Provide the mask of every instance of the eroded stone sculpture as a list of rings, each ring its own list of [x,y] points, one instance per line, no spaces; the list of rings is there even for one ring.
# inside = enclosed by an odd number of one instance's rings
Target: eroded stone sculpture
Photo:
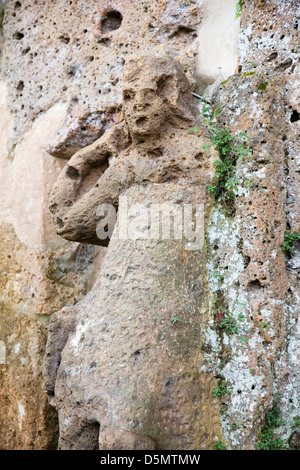
[[[213,374],[203,372],[202,329],[209,319],[204,249],[187,250],[185,239],[142,240],[120,239],[114,235],[120,223],[118,218],[111,240],[100,240],[96,233],[98,221],[97,208],[101,203],[109,203],[118,208],[120,195],[125,196],[129,205],[140,203],[148,206],[154,203],[203,204],[207,214],[209,207],[204,187],[212,180],[214,155],[211,149],[201,149],[207,142],[202,132],[186,133],[189,129],[199,123],[198,109],[193,102],[189,83],[179,63],[170,57],[146,55],[132,58],[126,62],[124,73],[123,102],[124,120],[109,130],[96,142],[76,153],[66,165],[52,191],[51,210],[58,234],[70,240],[109,245],[105,261],[95,285],[85,298],[74,307],[74,323],[67,320],[68,334],[58,326],[58,316],[64,317],[64,310],[57,314],[50,329],[45,365],[46,382],[59,416],[60,436],[59,445],[61,449],[192,449],[211,448],[220,436],[218,406],[211,394],[217,382]],[[55,352],[55,340],[62,347],[62,341],[66,343],[62,351],[60,363]]]

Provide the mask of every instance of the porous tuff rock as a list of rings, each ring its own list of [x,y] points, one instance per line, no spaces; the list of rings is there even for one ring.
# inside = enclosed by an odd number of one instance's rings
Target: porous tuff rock
[[[212,393],[217,384],[214,375],[201,372],[202,358],[202,328],[208,317],[204,249],[187,250],[186,240],[146,240],[118,239],[118,221],[110,241],[102,270],[92,291],[76,307],[76,332],[71,334],[62,352],[55,385],[55,401],[59,416],[60,436],[60,449],[182,449],[211,448],[219,436],[219,416]],[[196,124],[199,113],[192,100],[189,83],[179,63],[170,57],[148,55],[132,58],[125,64],[123,92],[125,121],[111,129],[95,143],[74,155],[64,169],[52,191],[51,206],[58,232],[67,238],[101,244],[96,233],[96,209],[102,202],[109,202],[117,206],[120,194],[127,198],[128,206],[138,203],[146,207],[152,204],[173,203],[204,204],[206,215],[209,211],[209,199],[206,195],[205,184],[211,182],[215,153],[210,149],[200,150],[207,141],[201,131],[195,135],[186,133],[192,124]],[[51,361],[57,362],[56,354],[46,356],[45,370],[53,370]],[[107,168],[103,170],[103,155],[110,160]],[[178,319],[178,324],[171,325],[174,318]],[[204,231],[204,226],[197,229]]]
[[[6,38],[2,64],[4,78],[9,87],[9,106],[15,117],[9,146],[10,151],[40,113],[44,112],[57,102],[67,102],[68,111],[65,123],[57,136],[48,147],[52,155],[69,158],[79,149],[88,145],[98,138],[112,125],[119,121],[121,103],[122,71],[127,55],[138,50],[150,51],[159,54],[166,52],[179,60],[192,81],[196,48],[197,30],[203,16],[202,2],[194,0],[183,2],[179,0],[166,1],[136,0],[106,0],[99,2],[87,2],[83,0],[70,1],[60,0],[54,2],[46,0],[35,4],[30,0],[15,2],[11,0],[5,6],[4,32]]]
[[[2,223],[0,230],[1,253],[0,258],[1,276],[0,281],[1,297],[0,308],[1,312],[0,321],[1,342],[5,345],[5,361],[0,363],[0,378],[1,382],[0,399],[0,448],[4,450],[19,449],[30,450],[55,449],[57,445],[58,433],[57,415],[54,409],[49,405],[42,374],[42,367],[47,335],[47,324],[51,313],[61,309],[64,305],[76,303],[87,291],[87,274],[92,267],[92,261],[95,254],[94,248],[66,242],[55,250],[51,249],[40,251],[31,250],[19,241],[12,226]]]
[[[107,245],[108,240],[100,240],[95,231],[101,216],[97,214],[97,207],[104,203],[109,203],[117,208],[119,195],[129,186],[146,182],[161,183],[177,180],[191,187],[210,183],[213,170],[213,161],[215,153],[202,147],[210,142],[201,134],[187,134],[189,128],[200,122],[199,112],[193,101],[189,83],[180,64],[169,56],[158,57],[150,54],[129,59],[124,70],[123,100],[124,121],[108,130],[102,137],[89,146],[76,153],[64,168],[53,188],[50,201],[50,207],[58,234],[70,240]]]
[[[299,188],[296,168],[299,161],[299,120],[295,119],[299,108],[299,65],[296,61],[297,31],[294,26],[297,15],[297,2],[282,2],[274,0],[267,2],[245,2],[240,38],[241,72],[229,78],[226,82],[215,84],[210,98],[214,108],[223,104],[218,120],[220,128],[230,128],[232,133],[243,131],[247,133],[252,153],[238,161],[234,178],[237,182],[238,192],[235,205],[236,211],[234,217],[229,217],[221,206],[216,205],[212,215],[211,224],[208,232],[210,284],[214,298],[235,317],[238,331],[235,335],[220,334],[215,336],[213,328],[207,332],[208,344],[211,348],[208,358],[217,365],[216,372],[223,376],[231,389],[222,418],[223,439],[231,449],[254,449],[258,443],[260,431],[264,424],[264,416],[272,407],[273,399],[279,396],[279,407],[284,423],[273,436],[282,439],[283,446],[287,448],[295,435],[293,421],[299,406],[299,270],[297,266],[298,246],[294,246],[294,252],[290,259],[282,250],[285,231],[299,232]],[[238,321],[240,313],[245,321]]]
[[[186,251],[186,240],[120,240],[115,234],[118,229],[118,221],[102,268],[93,290],[75,307],[76,321],[76,331],[70,335],[62,353],[55,386],[55,401],[59,417],[59,449],[192,449],[211,448],[220,437],[218,403],[211,393],[217,386],[217,381],[213,374],[202,372],[202,327],[206,324],[208,311],[206,290],[205,257],[203,250]],[[145,187],[135,185],[125,191],[129,208],[132,204],[171,203],[182,193],[182,202],[193,203],[205,201],[205,193],[202,187],[194,188],[175,182],[159,184],[148,183]],[[173,317],[179,319],[172,324]]]
[[[64,306],[76,303],[87,291],[93,282],[96,262],[100,248],[68,242],[58,237],[50,220],[50,214],[43,209],[48,206],[48,199],[50,186],[61,168],[60,162],[47,154],[44,148],[59,122],[62,106],[56,106],[39,118],[28,132],[24,134],[22,141],[15,151],[13,161],[9,158],[7,148],[8,130],[13,120],[6,103],[6,86],[1,81],[0,90],[0,112],[1,116],[0,135],[0,176],[1,182],[0,223],[0,292],[0,341],[5,350],[5,358],[1,360],[0,368],[1,378],[0,403],[0,449],[44,449],[55,448],[57,441],[57,418],[48,404],[42,376],[42,359],[44,354],[49,316]]]
[[[127,54],[143,48],[154,51],[166,51],[180,60],[192,82],[193,57],[196,46],[196,31],[203,15],[202,2],[125,1],[121,0],[96,2],[76,1],[53,1],[8,0],[5,5],[4,31],[5,45],[1,59],[0,105],[1,109],[0,131],[1,229],[1,346],[6,348],[6,362],[0,365],[1,376],[0,445],[1,449],[38,449],[55,448],[57,436],[57,421],[52,408],[48,406],[41,373],[49,316],[55,312],[58,318],[65,313],[63,307],[75,304],[93,286],[105,249],[101,247],[82,246],[57,237],[48,212],[48,192],[65,162],[49,155],[69,157],[102,135],[111,125],[121,122],[122,82],[122,71]]]

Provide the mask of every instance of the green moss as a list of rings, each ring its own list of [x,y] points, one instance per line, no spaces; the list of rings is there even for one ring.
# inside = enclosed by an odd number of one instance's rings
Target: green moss
[[[268,84],[267,82],[261,82],[258,87],[258,91],[262,91],[262,92],[266,91]]]
[[[242,77],[251,76],[256,74],[256,71],[252,71],[250,72],[244,72],[242,75]]]

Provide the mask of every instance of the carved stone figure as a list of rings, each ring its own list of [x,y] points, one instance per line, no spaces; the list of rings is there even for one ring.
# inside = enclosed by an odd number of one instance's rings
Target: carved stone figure
[[[124,121],[108,130],[101,138],[76,153],[65,167],[53,189],[50,207],[58,233],[66,239],[100,245],[109,243],[98,239],[96,232],[98,220],[95,209],[103,202],[111,203],[117,208],[119,197],[128,187],[146,182],[161,183],[176,181],[192,186],[197,185],[205,186],[212,178],[212,165],[210,153],[202,149],[203,135],[188,135],[187,130],[196,125],[199,118],[199,112],[193,101],[189,83],[179,63],[170,57],[159,57],[148,55],[127,61],[124,73],[123,100]]]
[[[60,437],[59,446],[63,449],[209,449],[220,437],[218,407],[212,392],[217,383],[212,373],[204,372],[202,349],[203,343],[202,328],[209,320],[204,248],[188,250],[184,239],[121,239],[115,235],[121,223],[118,217],[111,240],[100,240],[96,233],[99,220],[97,209],[101,203],[109,203],[118,208],[119,196],[126,196],[129,207],[139,202],[149,208],[153,203],[170,204],[181,207],[185,204],[204,204],[206,214],[209,209],[205,187],[212,179],[214,154],[211,149],[202,149],[207,142],[202,131],[191,133],[186,132],[199,123],[199,112],[193,101],[189,83],[179,63],[171,57],[136,56],[126,62],[124,73],[123,98],[124,120],[109,130],[96,142],[76,153],[65,166],[52,192],[51,209],[58,234],[70,240],[109,245],[103,267],[93,288],[84,299],[74,307],[74,322],[68,327],[69,337],[57,321],[61,314],[63,324],[70,325],[70,320],[64,321],[64,311],[56,313],[49,335],[45,364],[46,383],[59,414]],[[55,340],[61,349],[64,341],[60,364],[55,351]]]

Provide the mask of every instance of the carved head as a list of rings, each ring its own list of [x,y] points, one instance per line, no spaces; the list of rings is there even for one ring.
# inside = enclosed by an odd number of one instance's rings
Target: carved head
[[[124,69],[123,82],[123,108],[130,133],[134,136],[142,136],[160,134],[164,128],[166,124],[180,120],[189,121],[193,121],[199,112],[193,101],[189,82],[182,68],[181,64],[170,56],[164,56],[146,55],[133,57],[127,61]]]

